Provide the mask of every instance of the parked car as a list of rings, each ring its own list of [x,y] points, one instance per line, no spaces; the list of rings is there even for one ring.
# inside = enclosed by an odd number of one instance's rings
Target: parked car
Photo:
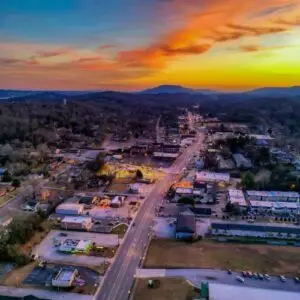
[[[300,283],[300,281],[299,277],[294,277],[295,284],[296,283]]]
[[[264,274],[264,278],[269,281],[270,280],[270,276],[268,274]]]
[[[282,282],[285,282],[286,280],[285,276],[281,275],[279,277]]]
[[[259,273],[258,276],[260,280],[263,280],[264,278],[263,274]]]
[[[237,275],[236,280],[242,283],[244,283],[244,279],[242,277],[238,276]]]
[[[232,273],[231,269],[228,269],[227,272],[230,276]]]
[[[248,272],[244,271],[240,274],[244,277],[247,277],[247,273]]]

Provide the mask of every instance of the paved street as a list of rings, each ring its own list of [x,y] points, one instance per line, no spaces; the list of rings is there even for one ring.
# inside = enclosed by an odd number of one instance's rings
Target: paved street
[[[182,153],[174,163],[172,166],[172,172],[168,174],[161,180],[157,183],[141,207],[136,217],[134,227],[130,227],[124,242],[120,248],[115,259],[104,280],[101,289],[95,294],[95,299],[102,300],[126,300],[129,296],[128,292],[132,287],[132,286],[136,269],[139,265],[146,249],[149,239],[150,226],[154,217],[155,207],[157,204],[162,202],[164,193],[168,190],[169,186],[177,179],[178,175],[185,166],[190,158],[198,151],[201,146],[204,137],[200,135],[196,142]]]
[[[190,281],[194,286],[200,287],[202,281],[207,281],[213,283],[218,283],[232,285],[237,285],[249,287],[269,289],[280,290],[295,292],[300,292],[300,284],[296,284],[293,279],[289,279],[287,278],[285,282],[281,282],[278,276],[270,276],[270,280],[262,280],[250,278],[244,278],[246,282],[241,283],[236,280],[236,276],[241,276],[241,272],[233,272],[230,276],[226,271],[210,269],[137,269],[136,276],[140,278],[168,277],[183,277]]]

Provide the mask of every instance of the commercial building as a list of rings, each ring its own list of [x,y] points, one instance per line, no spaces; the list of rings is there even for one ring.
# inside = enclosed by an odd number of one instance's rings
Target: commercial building
[[[176,159],[178,157],[179,153],[172,153],[158,152],[154,152],[153,154],[154,158],[169,159]]]
[[[248,207],[248,203],[246,201],[244,194],[242,190],[234,189],[228,189],[228,198],[227,196],[228,202],[232,203],[230,204],[235,204],[239,206],[240,208],[245,209]]]
[[[220,182],[229,183],[230,179],[230,174],[226,173],[220,173],[212,172],[201,171],[200,173],[199,171],[196,175],[195,181],[198,182]]]
[[[76,278],[78,275],[78,270],[76,269],[70,270],[62,268],[54,275],[54,276],[52,279],[52,286],[59,287],[71,287],[76,279]]]
[[[295,192],[291,192],[271,191],[259,191],[247,190],[246,193],[246,198],[251,201],[251,200],[260,201],[271,201],[290,202],[297,202],[300,200],[299,195],[299,193]]]
[[[268,211],[272,212],[276,214],[297,213],[300,211],[300,204],[296,202],[292,202],[268,201],[259,201],[253,200],[251,201],[250,202],[250,206],[251,210],[254,210],[262,212],[268,212]]]
[[[300,228],[296,226],[291,226],[293,225],[288,226],[285,224],[279,224],[273,225],[269,223],[252,224],[246,223],[238,223],[224,222],[218,221],[220,222],[211,222],[211,235],[232,236],[254,237],[267,238],[290,239],[300,239]]]
[[[84,205],[80,204],[63,203],[58,206],[57,205],[56,212],[57,214],[66,215],[79,215],[83,214],[84,209]]]
[[[179,239],[190,239],[195,237],[196,235],[196,219],[194,213],[188,210],[186,210],[178,215],[176,226],[176,238]]]
[[[68,253],[88,253],[90,249],[91,249],[93,245],[92,241],[88,240],[81,240],[67,239],[59,246],[58,250],[61,252]]]
[[[61,226],[63,229],[70,230],[88,230],[91,228],[92,224],[92,218],[88,217],[79,216],[77,217],[67,216],[69,217],[64,217],[61,222]]]

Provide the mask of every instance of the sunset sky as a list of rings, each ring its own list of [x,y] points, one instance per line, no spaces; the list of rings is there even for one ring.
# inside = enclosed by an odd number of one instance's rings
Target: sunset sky
[[[266,86],[285,86],[300,85],[300,1],[286,0],[0,0],[0,88],[30,89],[101,90],[107,89],[131,91],[162,84],[178,84],[195,88],[210,88],[224,90],[240,90]]]

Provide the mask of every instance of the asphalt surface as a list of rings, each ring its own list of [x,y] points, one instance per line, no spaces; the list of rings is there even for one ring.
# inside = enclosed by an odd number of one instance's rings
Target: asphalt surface
[[[155,206],[163,201],[164,195],[172,183],[177,179],[179,174],[186,165],[190,159],[201,147],[203,140],[203,135],[201,135],[197,138],[197,142],[186,149],[176,160],[170,169],[170,172],[161,180],[157,183],[141,207],[134,221],[136,226],[128,228],[129,231],[126,236],[124,241],[119,250],[112,265],[108,271],[103,281],[101,288],[95,295],[95,299],[100,300],[127,300],[130,296],[129,290],[130,291],[132,287],[136,270],[140,264],[145,253],[150,237],[150,227],[155,216]]]
[[[137,277],[142,278],[167,277],[183,277],[190,281],[194,286],[200,287],[202,281],[207,281],[212,283],[216,283],[249,287],[265,289],[281,290],[293,292],[300,292],[300,283],[295,283],[292,278],[286,278],[285,282],[280,281],[279,276],[270,276],[270,280],[264,279],[263,280],[243,277],[245,283],[242,283],[237,280],[237,276],[242,277],[241,272],[232,272],[231,276],[227,271],[208,269],[141,269],[137,271]]]

